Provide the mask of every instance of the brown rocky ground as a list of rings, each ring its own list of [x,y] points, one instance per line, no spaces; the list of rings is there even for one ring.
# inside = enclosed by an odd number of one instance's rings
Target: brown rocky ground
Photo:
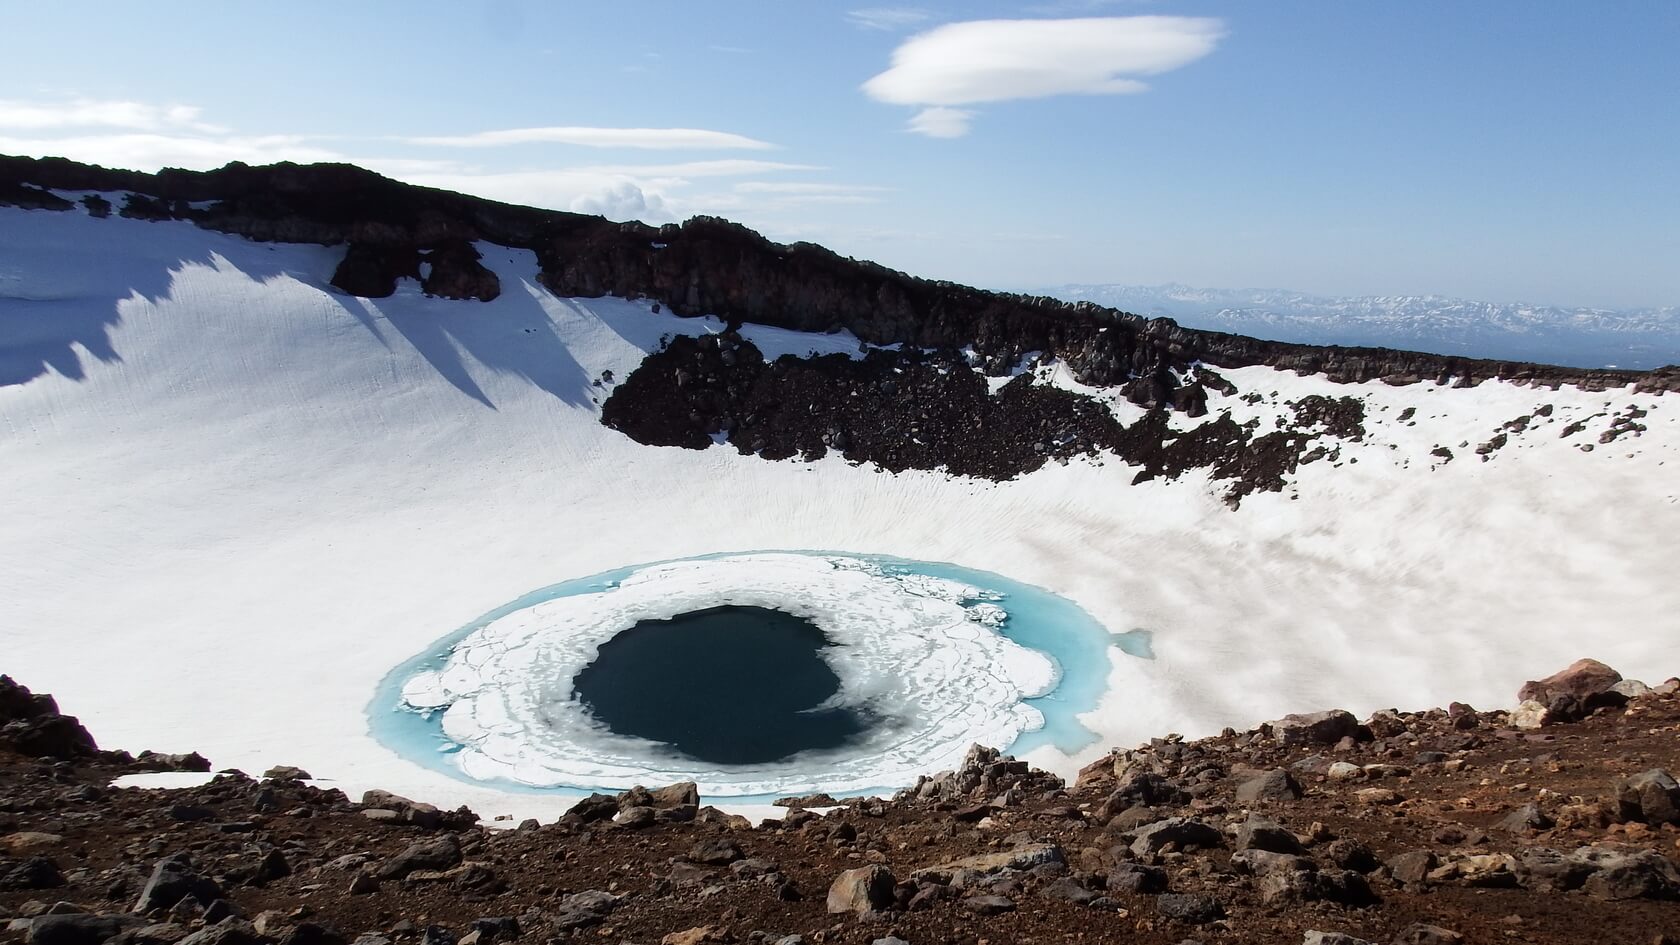
[[[1596,664],[1578,664],[1565,674],[1524,688],[1518,712],[1478,712],[1466,706],[1376,715],[1363,723],[1342,712],[1316,713],[1191,743],[1171,735],[1091,764],[1074,786],[978,748],[960,770],[927,780],[892,800],[854,800],[823,815],[795,808],[786,821],[756,825],[699,806],[687,785],[592,799],[555,823],[499,829],[374,791],[359,804],[278,768],[259,780],[232,772],[189,790],[110,789],[110,779],[138,769],[204,768],[203,759],[99,752],[72,717],[0,676],[0,942],[139,945],[330,945],[487,945],[488,941],[861,943],[1272,942],[1664,943],[1680,937],[1680,788],[1661,770],[1680,771],[1680,681],[1645,692]]]

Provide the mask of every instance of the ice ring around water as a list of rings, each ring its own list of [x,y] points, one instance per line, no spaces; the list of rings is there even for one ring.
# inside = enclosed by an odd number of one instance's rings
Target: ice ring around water
[[[917,774],[954,766],[971,743],[978,742],[1020,752],[1046,744],[1071,754],[1095,739],[1076,717],[1094,707],[1106,684],[1112,636],[1068,600],[988,572],[879,556],[808,552],[766,552],[716,555],[632,567],[544,588],[482,616],[391,673],[370,708],[375,736],[400,753],[464,779],[523,789],[609,789],[693,779],[708,796],[744,798],[819,791],[842,793],[887,789],[912,782]],[[860,710],[871,723],[843,747],[800,752],[765,764],[715,764],[686,756],[672,746],[612,732],[580,699],[573,683],[608,641],[634,626],[719,607],[765,608],[809,621],[832,643],[820,652],[838,679],[838,690],[817,708]]]

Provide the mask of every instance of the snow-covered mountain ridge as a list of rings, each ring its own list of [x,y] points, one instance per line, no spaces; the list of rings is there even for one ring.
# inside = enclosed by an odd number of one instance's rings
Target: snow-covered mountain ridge
[[[1506,358],[1589,367],[1648,369],[1680,362],[1680,307],[1609,309],[1479,301],[1439,296],[1320,296],[1280,289],[1207,289],[1175,284],[1152,285],[1070,284],[1043,290],[1044,294],[1069,301],[1086,301],[1149,317],[1168,317],[1185,326],[1302,343],[1392,347],[1487,358]]]

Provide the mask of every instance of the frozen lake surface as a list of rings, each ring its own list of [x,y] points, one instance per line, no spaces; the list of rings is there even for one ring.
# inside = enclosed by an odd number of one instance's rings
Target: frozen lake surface
[[[1095,708],[1105,690],[1110,649],[1123,642],[1068,600],[999,575],[951,565],[880,556],[815,552],[768,552],[712,555],[615,570],[542,588],[485,614],[391,672],[369,709],[374,735],[400,753],[458,777],[537,789],[607,789],[691,779],[717,797],[885,790],[908,784],[920,772],[953,764],[975,740],[1023,751],[1045,744],[1072,755],[1097,739],[1077,718]],[[629,680],[590,678],[626,639],[651,629],[663,635],[663,665],[643,675],[640,691],[620,692],[612,704],[635,731],[602,716],[586,695]],[[721,609],[781,617],[785,625],[753,628],[721,653],[671,649],[677,620]],[[767,707],[747,688],[754,672],[774,671],[761,649],[767,635],[783,637],[779,658],[810,674],[804,684],[829,686],[790,720],[785,703]],[[722,672],[736,692],[720,700],[712,674]],[[811,741],[779,751],[800,731]],[[794,659],[801,642],[815,666]],[[696,743],[688,750],[676,737],[686,730]],[[684,651],[688,665],[670,665]],[[691,709],[686,723],[672,716]]]

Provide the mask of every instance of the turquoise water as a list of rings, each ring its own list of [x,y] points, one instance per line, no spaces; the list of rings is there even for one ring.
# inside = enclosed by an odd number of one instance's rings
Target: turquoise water
[[[1148,630],[1112,633],[1073,602],[1041,589],[994,573],[943,563],[916,561],[888,556],[818,551],[722,552],[686,560],[706,560],[760,553],[797,554],[862,560],[895,574],[917,574],[960,582],[989,593],[964,604],[984,601],[1002,607],[1008,614],[999,631],[1016,643],[1045,654],[1057,665],[1057,682],[1044,696],[1024,700],[1043,714],[1042,728],[1024,733],[1003,750],[1017,755],[1048,745],[1070,755],[1093,744],[1099,737],[1076,718],[1095,708],[1106,688],[1111,647],[1135,657],[1150,658]],[[543,788],[502,780],[488,781],[466,778],[448,757],[457,747],[442,734],[440,713],[423,714],[404,707],[401,697],[403,683],[420,671],[442,669],[456,643],[495,620],[551,599],[607,591],[635,572],[664,562],[652,562],[603,572],[537,589],[485,614],[441,638],[420,655],[397,666],[382,681],[368,707],[370,731],[379,742],[407,759],[459,779],[521,793],[572,795],[594,789],[591,785]],[[729,798],[736,803],[768,802],[772,796]]]

